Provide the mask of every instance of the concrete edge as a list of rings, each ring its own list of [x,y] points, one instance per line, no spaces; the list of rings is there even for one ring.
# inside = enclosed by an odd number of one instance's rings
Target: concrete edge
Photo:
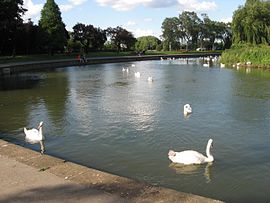
[[[83,166],[48,155],[42,155],[35,151],[8,142],[0,139],[0,156],[4,156],[34,168],[41,172],[45,171],[55,175],[65,180],[74,182],[90,188],[114,195],[117,195],[131,202],[168,202],[172,203],[176,202],[203,203],[220,203],[223,201],[215,200],[195,195],[176,191],[171,189],[153,186],[149,184],[133,180],[104,172]]]

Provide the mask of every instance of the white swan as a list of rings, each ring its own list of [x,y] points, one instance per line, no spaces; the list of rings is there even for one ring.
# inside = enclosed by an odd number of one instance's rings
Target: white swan
[[[212,162],[214,161],[214,157],[212,155],[210,151],[210,149],[212,146],[213,140],[209,138],[206,149],[206,153],[207,157],[202,154],[196,151],[190,150],[188,150],[180,152],[176,152],[172,150],[169,150],[168,154],[168,158],[174,163],[178,163],[186,165],[195,164],[201,164],[205,163]]]
[[[39,143],[40,143],[41,147],[41,153],[44,153],[45,149],[44,144],[45,136],[44,138],[42,130],[43,124],[43,123],[42,120],[39,124],[37,129],[36,130],[35,128],[27,130],[24,126],[25,140],[28,142],[32,144]]]
[[[192,113],[192,109],[190,105],[191,104],[185,104],[184,107],[184,115],[187,116],[187,115]]]
[[[221,63],[220,64],[220,68],[225,68],[225,64]]]
[[[140,73],[141,72],[135,72],[135,77],[139,78],[141,76]]]
[[[147,80],[149,81],[147,82],[153,82],[153,77],[151,76],[149,76]]]

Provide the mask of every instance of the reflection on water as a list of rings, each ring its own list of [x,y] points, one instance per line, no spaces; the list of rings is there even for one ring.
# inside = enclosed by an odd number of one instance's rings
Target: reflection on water
[[[211,168],[213,164],[214,163],[208,163],[203,165],[195,164],[188,165],[173,163],[172,163],[168,166],[173,169],[174,169],[177,174],[188,175],[193,175],[197,173],[202,173],[202,170],[200,169],[204,169],[203,175],[204,175],[206,183],[210,183],[211,181]]]
[[[133,66],[129,63],[119,63],[63,68],[34,74],[41,78],[29,88],[11,88],[13,84],[12,78],[7,84],[5,91],[0,91],[0,137],[39,151],[41,146],[24,143],[23,127],[29,128],[40,121],[44,120],[44,134],[46,138],[46,153],[102,170],[182,191],[215,198],[232,202],[261,202],[269,202],[268,191],[270,162],[264,161],[270,159],[269,147],[270,143],[269,135],[270,127],[270,73],[259,70],[241,71],[211,67],[204,67],[195,60],[187,62],[183,60],[148,61],[138,62]],[[189,148],[204,151],[205,147],[200,144],[212,137],[215,141],[213,152],[216,161],[211,165],[206,165],[185,167],[173,166],[168,167],[169,163],[167,153],[170,148],[176,148],[181,151]],[[183,105],[190,102],[194,111],[190,117],[183,117]],[[141,78],[135,78],[134,72],[141,72]],[[151,84],[147,80],[149,75],[155,79]],[[129,72],[123,73],[122,67],[129,67]]]
[[[15,75],[10,75],[0,76],[0,91],[3,90],[8,91],[8,90],[27,89],[32,88],[38,84],[42,77],[36,74],[17,74]]]

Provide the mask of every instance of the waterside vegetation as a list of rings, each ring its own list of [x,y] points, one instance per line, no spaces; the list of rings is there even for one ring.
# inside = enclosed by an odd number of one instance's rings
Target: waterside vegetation
[[[270,1],[254,0],[247,0],[244,6],[239,7],[234,13],[233,18],[232,24],[233,42],[231,49],[225,51],[222,55],[221,62],[229,65],[233,65],[238,64],[238,66],[245,65],[249,65],[253,67],[263,67],[270,68],[270,20]]]

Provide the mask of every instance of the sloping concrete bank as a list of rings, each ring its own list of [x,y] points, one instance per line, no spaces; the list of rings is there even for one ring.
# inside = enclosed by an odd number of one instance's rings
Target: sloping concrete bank
[[[95,64],[104,63],[108,63],[127,62],[132,61],[155,60],[160,60],[161,57],[165,58],[190,58],[195,57],[220,56],[220,54],[216,53],[198,53],[194,54],[187,54],[165,55],[157,55],[137,56],[133,56],[111,57],[97,57],[87,58],[87,62],[81,62],[75,59],[65,59],[57,60],[37,61],[29,62],[15,63],[1,64],[0,67],[0,75],[9,74],[28,71],[35,70],[40,70],[50,68],[64,67],[71,66],[77,66]]]
[[[221,201],[210,199],[195,195],[180,192],[170,189],[152,186],[148,184],[103,172],[47,155],[42,155],[39,153],[8,142],[0,139],[0,202],[89,202],[93,203],[98,202],[106,203],[121,202],[127,202],[152,203],[156,202],[165,203],[173,203],[177,202],[186,203],[221,203]]]

